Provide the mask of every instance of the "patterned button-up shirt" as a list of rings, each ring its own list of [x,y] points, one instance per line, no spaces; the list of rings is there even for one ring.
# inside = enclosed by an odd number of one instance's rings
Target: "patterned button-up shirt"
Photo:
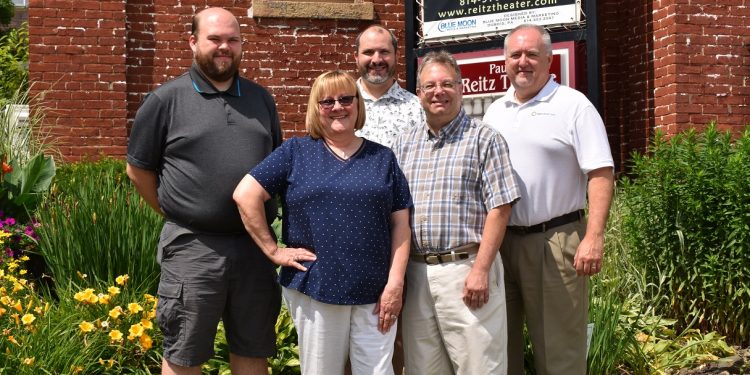
[[[520,192],[512,172],[507,145],[502,136],[480,121],[469,117],[462,109],[457,117],[436,134],[425,124],[400,135],[392,145],[400,166],[408,180],[414,204],[412,214],[412,253],[443,252],[451,248],[472,242],[480,242],[488,211],[499,206],[512,203],[520,197]]]
[[[365,100],[366,118],[365,126],[357,132],[357,135],[386,146],[390,147],[396,136],[410,129],[425,124],[425,114],[417,96],[402,88],[395,82],[384,95],[376,99],[366,93],[362,88],[361,78],[356,82],[361,96]]]

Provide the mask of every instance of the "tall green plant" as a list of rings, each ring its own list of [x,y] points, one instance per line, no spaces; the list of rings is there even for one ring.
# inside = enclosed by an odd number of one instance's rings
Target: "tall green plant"
[[[6,99],[11,99],[16,92],[25,92],[28,88],[28,51],[29,41],[28,26],[25,22],[20,28],[11,29],[7,34],[0,36],[0,71],[3,71],[0,75],[0,107],[2,107]],[[6,0],[0,0],[1,3]]]
[[[634,154],[632,160],[632,176],[622,182],[625,199],[624,215],[625,234],[635,262],[643,268],[649,281],[654,283],[663,271],[669,298],[667,302],[659,304],[660,311],[669,313],[678,319],[679,327],[685,327],[694,319],[702,330],[717,330],[736,343],[750,343],[750,234],[750,144],[750,127],[734,140],[730,133],[717,131],[715,124],[710,124],[703,133],[691,130],[669,139],[657,134],[646,155]]]
[[[63,166],[60,170],[50,198],[38,215],[38,220],[44,224],[39,231],[39,244],[40,250],[52,274],[56,288],[67,288],[68,281],[76,279],[79,272],[99,280],[111,282],[115,275],[128,274],[135,285],[143,286],[141,291],[155,293],[159,270],[155,258],[158,235],[163,220],[138,196],[124,172],[124,161],[107,158],[96,162],[86,162]]]
[[[26,220],[28,212],[34,211],[48,190],[55,174],[55,164],[52,155],[57,153],[54,144],[41,127],[44,113],[43,107],[30,112],[25,119],[20,114],[24,108],[28,108],[29,98],[28,91],[19,91],[14,93],[6,106],[0,109],[0,159],[2,166],[0,173],[0,208],[13,216]]]

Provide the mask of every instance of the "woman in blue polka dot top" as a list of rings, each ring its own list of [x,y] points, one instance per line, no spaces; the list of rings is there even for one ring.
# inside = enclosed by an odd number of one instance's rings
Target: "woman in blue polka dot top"
[[[394,374],[391,362],[397,319],[401,309],[405,269],[408,259],[410,242],[409,211],[412,201],[406,180],[389,148],[356,136],[355,131],[361,129],[365,122],[364,101],[360,99],[354,79],[342,71],[331,71],[320,75],[312,85],[306,116],[307,136],[289,139],[243,178],[234,193],[245,227],[268,257],[282,267],[279,280],[299,337],[302,374],[342,374],[348,357],[351,361],[353,374]],[[275,195],[280,196],[283,207],[283,241],[287,247],[279,248],[266,223],[263,203]]]

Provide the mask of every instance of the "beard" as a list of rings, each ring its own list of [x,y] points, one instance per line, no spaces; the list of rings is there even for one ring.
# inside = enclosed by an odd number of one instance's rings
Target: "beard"
[[[212,54],[205,54],[199,51],[194,54],[195,61],[203,74],[207,76],[210,79],[217,82],[225,82],[231,80],[238,71],[241,58],[241,55],[233,55],[231,52],[225,53],[218,51]],[[217,63],[212,59],[219,56],[228,56],[232,57],[231,63],[224,62],[220,64]]]
[[[395,64],[390,66],[389,66],[384,63],[380,64],[369,64],[364,67],[360,67],[360,76],[366,81],[372,84],[382,84],[390,80],[395,74]],[[386,75],[371,74],[367,71],[370,69],[379,67],[382,66],[387,66]]]

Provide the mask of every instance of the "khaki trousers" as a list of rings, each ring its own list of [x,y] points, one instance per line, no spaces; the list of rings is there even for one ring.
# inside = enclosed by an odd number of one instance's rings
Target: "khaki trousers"
[[[507,230],[501,249],[501,254],[504,266],[508,321],[508,347],[509,375],[524,375],[524,357],[523,325],[525,318],[532,344],[537,375],[586,375],[586,347],[588,308],[588,276],[577,276],[573,263],[576,250],[585,232],[585,221],[577,221],[540,233],[520,235]]]
[[[373,313],[376,304],[356,305],[336,305],[319,302],[293,289],[282,287],[282,293],[288,307],[298,335],[301,369],[302,375],[343,374],[348,358],[351,362],[351,373],[355,375],[393,375],[392,359],[396,329],[395,325],[386,334],[377,331],[378,315]]]
[[[503,375],[507,373],[506,324],[502,261],[497,256],[490,271],[489,280],[490,297],[488,303],[476,310],[470,310],[463,301],[462,296],[465,280],[474,262],[475,255],[465,260],[433,265],[410,260],[407,269],[406,299],[402,314],[402,324],[406,374],[413,375],[463,375],[492,374]]]

